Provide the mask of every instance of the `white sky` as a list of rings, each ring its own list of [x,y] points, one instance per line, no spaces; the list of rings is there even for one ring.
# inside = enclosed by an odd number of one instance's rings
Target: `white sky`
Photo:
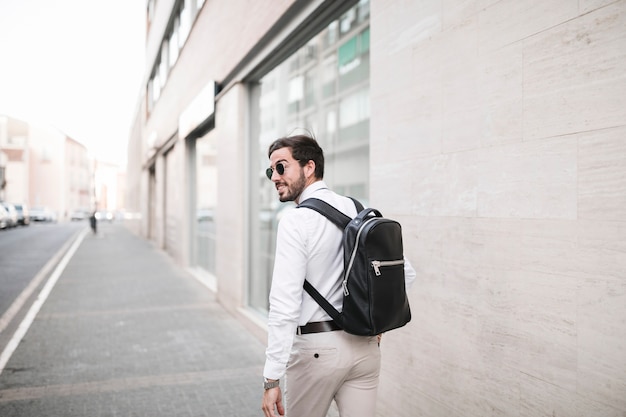
[[[125,163],[127,142],[141,87],[144,65],[145,15],[145,0],[0,0],[0,113],[28,121],[46,123],[59,129],[74,139],[82,143],[97,157],[110,162]]]

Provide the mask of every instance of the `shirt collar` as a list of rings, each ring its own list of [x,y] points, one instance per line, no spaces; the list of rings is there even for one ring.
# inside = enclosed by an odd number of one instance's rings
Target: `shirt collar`
[[[326,184],[322,179],[311,184],[304,189],[300,197],[299,201],[300,203],[311,197],[314,193],[322,189],[326,189],[328,188]]]

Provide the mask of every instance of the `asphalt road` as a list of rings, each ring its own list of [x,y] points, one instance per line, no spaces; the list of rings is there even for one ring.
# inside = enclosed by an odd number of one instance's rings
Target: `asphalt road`
[[[6,314],[18,297],[27,295],[24,290],[35,292],[38,286],[35,281],[40,280],[42,281],[54,266],[65,246],[77,232],[89,226],[87,222],[65,222],[61,223],[32,223],[28,226],[0,230],[0,334],[10,318]]]
[[[56,223],[32,223],[32,225],[0,230],[0,316],[6,311],[16,298],[21,293],[48,262],[78,230],[90,225],[86,222]]]

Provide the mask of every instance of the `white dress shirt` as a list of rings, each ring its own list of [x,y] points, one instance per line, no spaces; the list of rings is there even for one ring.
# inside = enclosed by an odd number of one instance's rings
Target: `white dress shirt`
[[[312,322],[333,320],[303,289],[305,277],[338,311],[342,310],[343,293],[341,284],[343,268],[342,231],[334,224],[314,210],[301,208],[287,211],[280,221],[278,227],[275,260],[272,282],[269,298],[270,304],[268,319],[268,346],[266,350],[266,359],[263,376],[270,379],[279,379],[284,376],[297,327]],[[318,181],[306,187],[299,199],[300,203],[309,198],[314,197],[325,201],[353,219],[357,213],[353,200],[330,191],[324,181]],[[415,278],[415,272],[408,262],[405,262],[405,277],[408,289]]]

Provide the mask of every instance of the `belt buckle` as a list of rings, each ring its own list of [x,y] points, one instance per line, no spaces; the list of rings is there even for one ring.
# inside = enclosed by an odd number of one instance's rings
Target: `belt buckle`
[[[296,335],[300,335],[302,334],[301,331],[301,326],[298,325],[296,329]]]

